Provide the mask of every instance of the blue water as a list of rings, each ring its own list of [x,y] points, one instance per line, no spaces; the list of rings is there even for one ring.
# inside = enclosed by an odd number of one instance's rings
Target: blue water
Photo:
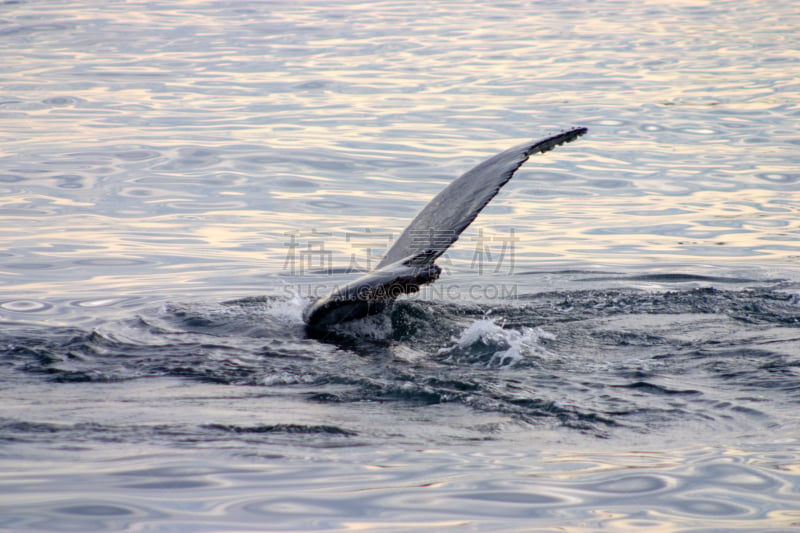
[[[3,2],[0,11],[0,529],[11,531],[563,531],[794,531],[800,529],[800,178],[798,170],[799,14],[793,2],[436,2]],[[325,342],[306,337],[300,314],[312,298],[370,268],[426,201],[472,165],[512,145],[575,126],[589,127],[586,137],[530,160],[440,262],[442,279],[382,315],[347,327]]]

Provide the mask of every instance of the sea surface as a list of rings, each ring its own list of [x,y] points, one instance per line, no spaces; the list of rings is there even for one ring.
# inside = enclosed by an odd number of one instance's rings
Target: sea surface
[[[0,1],[0,531],[246,532],[277,531],[800,532],[800,11],[794,1],[574,0],[569,2],[385,1],[21,1]],[[413,217],[438,191],[481,160],[519,143],[582,125],[588,135],[528,161],[441,261],[442,279],[378,316],[342,327],[325,340],[306,335],[301,316],[314,297],[370,269]]]

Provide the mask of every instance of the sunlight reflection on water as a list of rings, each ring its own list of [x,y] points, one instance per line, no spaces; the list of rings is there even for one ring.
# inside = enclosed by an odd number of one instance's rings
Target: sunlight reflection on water
[[[580,522],[583,528],[622,531],[674,527],[676,523],[702,523],[706,528],[758,530],[788,524],[792,515],[782,513],[796,495],[794,478],[780,467],[785,461],[775,455],[768,468],[755,468],[739,450],[702,450],[684,455],[656,454],[552,453],[538,457],[488,452],[455,453],[430,448],[412,457],[401,450],[389,449],[371,453],[342,451],[337,463],[317,462],[313,473],[296,457],[276,455],[249,462],[190,464],[178,461],[154,466],[148,456],[126,458],[112,467],[106,465],[99,478],[78,470],[51,475],[33,466],[30,479],[47,483],[48,489],[6,496],[6,524],[52,530],[122,530],[132,527],[178,527],[184,530],[219,527],[249,530],[258,522],[267,531],[297,528],[343,530],[357,527],[372,530],[393,526],[411,530],[479,524],[480,530],[543,527],[566,518]],[[94,487],[80,498],[48,500],[60,486],[83,486],[88,479]],[[41,501],[32,506],[30,497]]]
[[[727,425],[709,425],[696,405],[685,424],[664,431],[657,420],[631,423],[653,431],[634,444],[543,426],[532,429],[507,416],[447,406],[386,407],[382,399],[344,404],[300,401],[293,386],[304,381],[289,371],[243,387],[236,372],[264,372],[268,328],[257,314],[199,334],[201,342],[170,322],[171,302],[287,293],[295,287],[320,289],[345,278],[349,267],[367,268],[421,207],[452,179],[484,158],[519,142],[576,125],[589,127],[586,138],[529,161],[442,261],[452,288],[476,282],[513,285],[522,294],[590,285],[655,291],[676,281],[697,289],[716,279],[738,287],[795,277],[800,258],[800,174],[798,170],[798,11],[793,2],[572,2],[568,4],[460,2],[197,2],[7,2],[0,4],[0,80],[0,322],[31,337],[3,338],[5,382],[0,526],[16,530],[273,529],[468,528],[495,531],[522,527],[637,530],[793,528],[798,522],[796,427],[776,427],[780,408],[759,410],[773,384],[786,383],[786,411],[793,409],[793,303],[783,300],[776,323],[742,325],[741,316],[640,315],[592,318],[602,327],[562,335],[570,357],[583,336],[595,336],[577,368],[615,364],[606,358],[635,349],[642,328],[662,346],[685,348],[689,362],[675,371],[676,395],[654,388],[652,404],[680,411],[684,380],[697,387],[698,405],[722,407]],[[214,394],[206,380],[222,379],[217,373],[179,381],[163,373],[205,371],[180,359],[200,355],[235,374]],[[725,380],[698,386],[711,364],[725,376],[752,372],[768,385],[738,391]],[[155,363],[151,352],[129,369],[129,333],[152,351],[167,343],[183,355]],[[291,246],[324,245],[328,263],[291,263]],[[586,381],[569,385],[598,403],[612,386]],[[306,340],[320,364],[352,353]],[[663,363],[642,357],[628,369],[632,396],[640,395],[636,373]],[[299,327],[299,310],[290,308],[277,347]],[[720,330],[731,355],[705,362]],[[324,424],[344,418],[355,430],[338,435]],[[514,239],[513,264],[500,262],[504,245]],[[48,345],[59,342],[63,357],[49,365]],[[517,389],[520,384],[501,371],[490,378]],[[417,365],[414,345],[396,351]],[[236,427],[205,427],[211,415]],[[274,417],[274,425],[252,426],[255,416]],[[569,312],[569,293],[552,309]],[[297,434],[298,420],[319,431]],[[720,443],[715,430],[743,442]],[[588,281],[570,272],[589,272],[601,281]],[[354,365],[385,364],[354,356]],[[784,349],[766,361],[767,345]],[[540,388],[560,386],[541,375]],[[692,352],[693,338],[710,342]],[[209,321],[201,312],[185,320]]]

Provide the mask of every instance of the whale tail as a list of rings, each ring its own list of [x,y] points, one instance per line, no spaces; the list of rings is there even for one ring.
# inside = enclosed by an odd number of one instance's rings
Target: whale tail
[[[316,300],[304,313],[305,322],[311,329],[323,329],[331,325],[380,312],[388,302],[405,293],[416,292],[420,286],[435,281],[442,270],[433,262],[448,249],[527,159],[534,153],[544,153],[564,143],[573,141],[587,132],[587,128],[575,128],[541,140],[523,143],[498,154],[482,162],[455,180],[432,199],[417,215],[384,255],[374,270]]]
[[[433,263],[436,257],[434,250],[425,250],[369,272],[317,299],[304,313],[304,320],[309,328],[321,330],[335,324],[364,317],[382,311],[387,303],[401,295],[417,292],[421,286],[435,281],[441,273],[441,268]]]

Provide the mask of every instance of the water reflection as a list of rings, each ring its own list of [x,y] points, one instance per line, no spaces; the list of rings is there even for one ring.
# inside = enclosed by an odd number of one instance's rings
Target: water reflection
[[[364,2],[3,3],[0,32],[6,54],[0,98],[0,320],[9,333],[3,342],[4,402],[0,529],[121,530],[441,528],[671,530],[704,526],[726,531],[797,527],[798,474],[791,410],[795,396],[796,297],[796,269],[800,256],[796,118],[797,8],[790,2],[578,2],[568,4]],[[525,308],[553,326],[559,359],[538,350],[525,364],[539,397],[521,393],[522,380],[504,369],[469,366],[471,354],[462,354],[460,379],[436,377],[441,361],[419,346],[420,336],[373,357],[303,338],[299,318],[302,299],[285,298],[281,315],[264,299],[235,307],[218,301],[249,295],[285,293],[286,286],[320,289],[365,266],[434,194],[471,165],[513,144],[575,124],[591,129],[580,144],[531,160],[443,261],[453,287],[520,285]],[[290,271],[291,236],[318,235],[332,262]],[[461,329],[436,328],[447,306],[409,317],[417,332],[446,345]],[[657,452],[631,452],[626,438],[596,437],[608,420],[623,422]],[[488,320],[474,295],[458,309],[460,321]],[[624,401],[639,408],[592,420],[597,408]],[[335,365],[346,365],[366,396],[353,395]],[[513,230],[515,264],[495,266]],[[298,401],[314,376],[324,376],[324,391]],[[778,286],[764,298],[748,298],[746,286]],[[715,437],[715,448],[682,449],[689,442]],[[728,292],[701,292],[710,285],[735,286]],[[531,412],[546,420],[530,430]],[[207,387],[216,378],[223,393]]]
[[[348,452],[334,462],[316,460],[312,474],[305,461],[297,457],[262,457],[258,461],[216,465],[213,460],[202,467],[169,462],[156,466],[143,466],[151,461],[145,456],[127,458],[100,474],[59,471],[49,474],[47,488],[38,485],[39,502],[34,504],[8,492],[4,505],[5,524],[59,531],[80,526],[88,531],[116,528],[222,526],[247,529],[268,520],[270,530],[304,524],[306,529],[360,527],[377,528],[402,522],[407,530],[422,530],[434,525],[477,523],[502,529],[579,523],[584,527],[621,530],[647,526],[688,527],[700,520],[729,531],[790,527],[797,511],[796,479],[783,470],[751,464],[749,452],[696,450],[677,455],[649,452],[638,457],[650,462],[631,467],[637,456],[573,452],[535,457],[527,454],[503,455],[486,448],[486,453],[456,454],[442,450],[427,450],[421,459],[399,450]],[[89,483],[95,491],[80,498],[48,500],[49,495],[63,485]],[[785,456],[781,463],[797,459]]]

